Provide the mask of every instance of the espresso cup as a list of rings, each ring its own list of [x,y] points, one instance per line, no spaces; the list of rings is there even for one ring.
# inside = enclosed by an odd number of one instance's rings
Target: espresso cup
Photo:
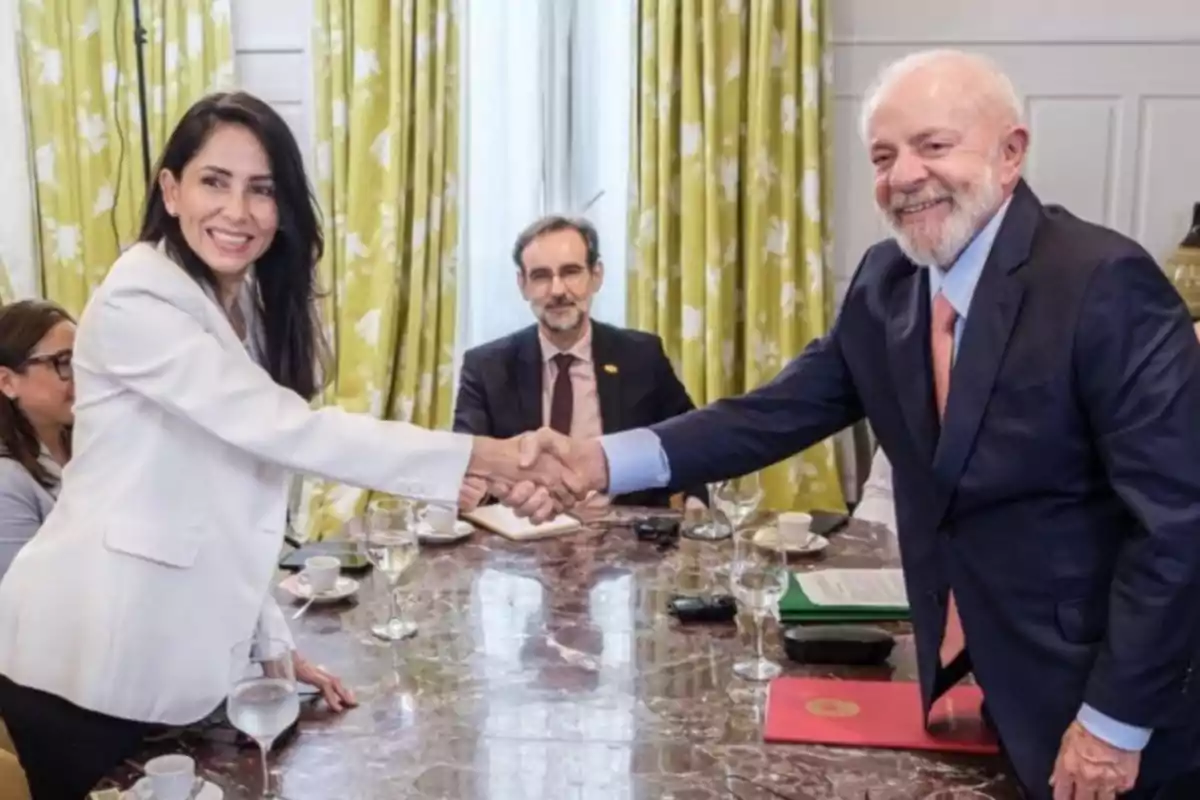
[[[423,516],[423,521],[434,534],[447,534],[452,532],[457,518],[456,510],[440,506],[428,506]]]
[[[800,548],[808,546],[814,537],[811,531],[812,519],[810,514],[803,512],[783,512],[778,515],[776,526],[781,544],[786,547],[793,548]]]
[[[195,763],[192,758],[181,754],[173,754],[153,758],[145,764],[144,771],[148,779],[152,800],[187,800],[191,794],[195,781]]]
[[[306,559],[300,578],[310,589],[315,594],[320,594],[333,590],[336,586],[340,571],[341,563],[339,559],[333,556],[319,555]]]

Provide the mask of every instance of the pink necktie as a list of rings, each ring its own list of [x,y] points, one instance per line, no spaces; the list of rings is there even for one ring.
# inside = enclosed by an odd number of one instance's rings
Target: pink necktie
[[[935,395],[939,418],[943,418],[949,393],[954,341],[954,328],[957,317],[956,310],[940,290],[934,297],[932,309],[931,348]],[[954,596],[952,591],[948,598],[947,618],[940,648],[940,657],[943,667],[947,665],[964,649],[965,640]]]
[[[931,343],[935,396],[939,418],[943,418],[949,390],[954,341],[954,328],[957,316],[954,308],[945,296],[939,291],[934,297],[932,309]]]

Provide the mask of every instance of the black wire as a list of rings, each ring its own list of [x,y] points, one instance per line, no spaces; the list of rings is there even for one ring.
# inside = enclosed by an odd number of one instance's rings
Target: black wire
[[[112,202],[109,213],[111,226],[116,247],[120,250],[121,240],[117,218],[122,185],[123,169],[126,150],[126,140],[121,121],[120,104],[120,92],[122,72],[121,65],[121,45],[122,41],[121,28],[121,12],[124,2],[116,2],[114,14],[114,59],[116,67],[113,90],[113,116],[119,142],[119,148]],[[140,109],[138,113],[145,113]]]

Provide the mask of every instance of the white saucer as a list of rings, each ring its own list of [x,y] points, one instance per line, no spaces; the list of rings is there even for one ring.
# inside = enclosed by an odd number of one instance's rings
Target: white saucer
[[[122,794],[122,800],[155,800],[151,793],[149,778],[143,776],[133,787]],[[215,784],[206,780],[203,787],[196,796],[195,800],[223,800],[224,796],[223,790]]]
[[[785,553],[795,555],[806,555],[819,553],[829,545],[829,540],[825,537],[818,534],[811,534],[809,540],[802,544],[791,544],[785,545],[781,548]],[[779,548],[779,541],[778,532],[775,526],[767,526],[758,531],[754,537],[753,541],[761,547],[772,548]]]
[[[355,594],[360,585],[357,580],[344,576],[339,576],[336,585],[332,590],[319,594],[314,598],[311,590],[308,584],[300,580],[300,574],[296,573],[284,578],[278,585],[298,600],[308,601],[312,597],[314,604],[330,603],[344,600]]]
[[[471,536],[476,530],[472,524],[463,520],[456,520],[452,530],[446,531],[436,531],[427,523],[422,522],[417,529],[418,539],[422,542],[432,544],[444,544],[456,542]]]

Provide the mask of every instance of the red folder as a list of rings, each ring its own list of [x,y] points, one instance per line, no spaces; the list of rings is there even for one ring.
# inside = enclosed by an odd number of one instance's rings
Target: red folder
[[[919,686],[914,682],[860,681],[784,677],[772,682],[767,705],[764,738],[771,742],[804,743],[867,748],[909,749],[988,754],[999,753],[998,743],[981,716],[982,695],[978,686],[957,685],[940,698],[931,711],[928,731],[923,725]]]

